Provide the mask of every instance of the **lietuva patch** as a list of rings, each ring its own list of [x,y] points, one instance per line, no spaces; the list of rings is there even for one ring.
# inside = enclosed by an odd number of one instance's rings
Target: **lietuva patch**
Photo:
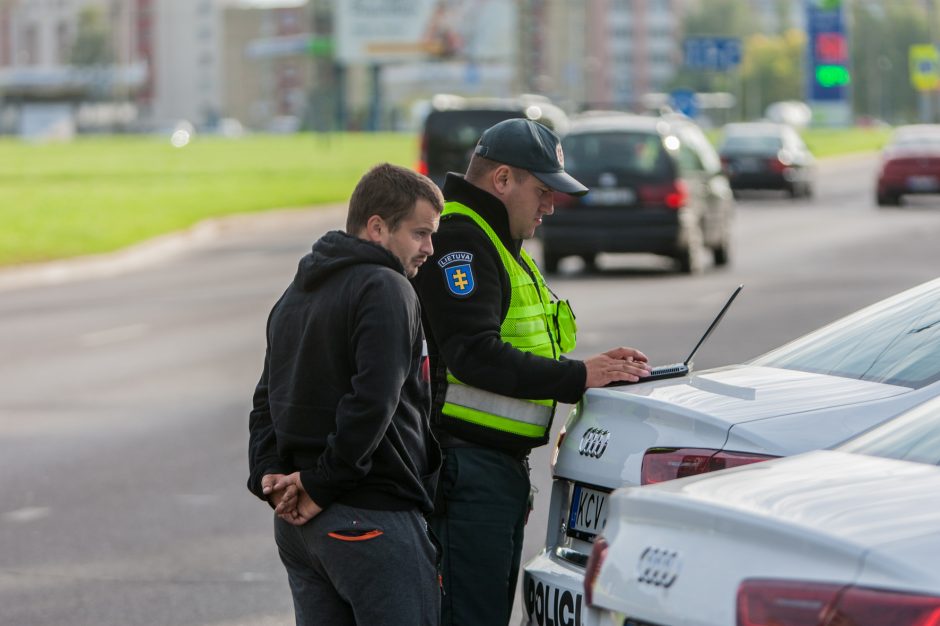
[[[446,284],[452,295],[459,297],[469,296],[475,288],[475,282],[472,270],[473,254],[468,252],[453,252],[443,256],[437,263],[443,270]]]

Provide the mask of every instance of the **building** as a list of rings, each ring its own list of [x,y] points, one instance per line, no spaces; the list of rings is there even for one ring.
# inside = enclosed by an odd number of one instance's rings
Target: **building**
[[[58,128],[68,116],[79,130],[144,130],[169,128],[183,119],[199,127],[212,127],[225,115],[224,16],[227,9],[239,4],[238,0],[7,0],[0,2],[0,132],[31,133],[50,123]],[[240,79],[238,67],[227,70],[232,82]],[[231,44],[236,47],[247,45],[247,40]],[[247,63],[233,55],[230,62]]]
[[[681,63],[681,21],[686,2],[681,0],[526,0],[529,6],[523,13],[526,19],[536,22],[521,26],[521,39],[524,43],[520,59],[519,73],[523,89],[547,94],[572,110],[591,108],[635,109],[640,107],[642,97],[649,92],[662,91],[674,76]]]

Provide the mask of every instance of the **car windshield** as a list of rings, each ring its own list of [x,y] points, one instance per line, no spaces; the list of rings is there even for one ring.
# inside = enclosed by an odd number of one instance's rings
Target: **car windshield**
[[[725,150],[743,152],[774,152],[778,150],[782,147],[782,141],[780,137],[773,136],[740,135],[727,137],[722,145],[721,149]]]
[[[755,365],[798,370],[915,388],[940,380],[940,280],[936,280],[871,306],[755,359],[751,363]]]
[[[426,130],[429,150],[437,149],[442,150],[468,150],[474,147],[484,130],[499,122],[512,117],[522,117],[521,113],[499,110],[485,111],[453,110],[451,111],[439,111],[429,114],[426,123]]]
[[[882,425],[868,431],[836,447],[838,450],[888,458],[940,465],[940,401],[934,400],[908,412]]]
[[[906,134],[895,137],[891,144],[895,147],[903,147],[907,148],[916,147],[925,147],[940,148],[940,134],[928,134],[917,135],[919,134]]]
[[[669,158],[658,134],[638,132],[587,132],[568,135],[563,141],[565,160],[565,169],[574,175],[597,174],[606,171],[613,171],[648,176],[665,176],[669,174]]]

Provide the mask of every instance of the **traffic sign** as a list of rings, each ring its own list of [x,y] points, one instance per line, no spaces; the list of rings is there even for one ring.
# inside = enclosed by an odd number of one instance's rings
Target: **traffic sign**
[[[696,100],[696,95],[694,91],[690,89],[679,88],[674,90],[670,93],[670,104],[673,109],[691,118],[696,117],[698,112],[698,104]]]
[[[740,39],[724,37],[687,37],[683,43],[685,65],[692,68],[708,70],[725,71],[740,64],[742,55],[741,43]]]
[[[929,44],[913,45],[909,47],[910,76],[913,87],[919,91],[931,91],[940,87],[940,55],[936,46]]]

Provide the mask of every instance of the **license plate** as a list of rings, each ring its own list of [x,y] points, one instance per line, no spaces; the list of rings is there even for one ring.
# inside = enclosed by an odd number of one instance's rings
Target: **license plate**
[[[584,202],[593,205],[608,205],[633,204],[636,198],[634,190],[625,188],[615,188],[611,189],[592,189],[584,198]]]
[[[908,178],[908,189],[915,191],[932,191],[940,189],[940,181],[934,176],[912,176]]]
[[[604,530],[607,521],[609,493],[589,488],[582,485],[576,484],[573,491],[567,528],[567,535],[592,542],[595,536]]]
[[[757,172],[761,170],[761,162],[758,158],[748,157],[749,158],[744,158],[737,162],[737,167],[738,171],[748,173]]]

